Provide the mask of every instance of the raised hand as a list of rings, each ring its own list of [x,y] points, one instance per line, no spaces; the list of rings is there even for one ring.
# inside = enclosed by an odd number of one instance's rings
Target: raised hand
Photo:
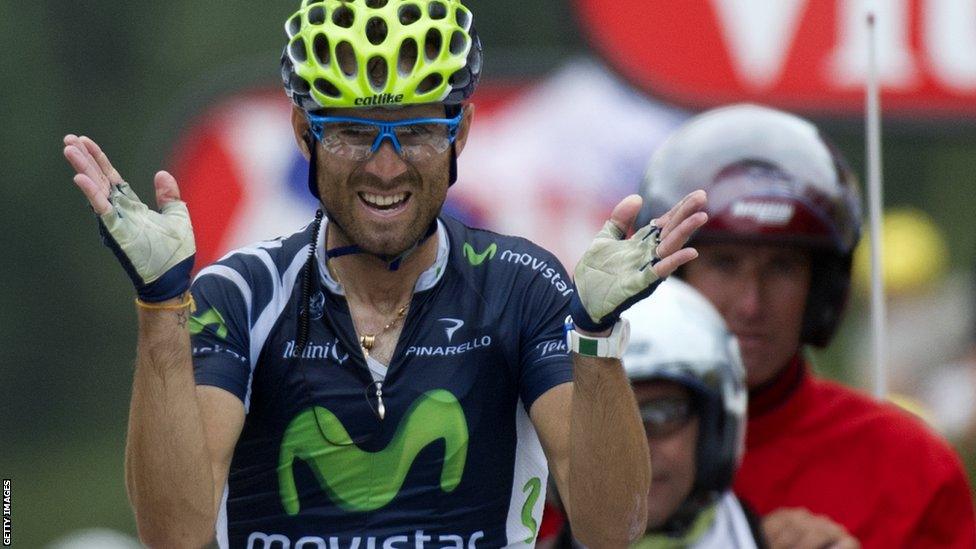
[[[762,530],[771,549],[858,549],[861,544],[840,525],[823,515],[816,515],[803,508],[784,508],[773,511],[762,519]]]
[[[166,171],[157,172],[154,181],[155,193],[160,212],[152,211],[140,200],[114,167],[100,147],[91,138],[69,135],[64,138],[64,155],[76,173],[72,179],[85,195],[98,218],[103,243],[112,250],[132,280],[141,300],[148,302],[164,301],[182,295],[189,287],[195,251],[195,245],[188,210],[181,200],[176,180]]]
[[[651,222],[651,226],[655,226],[660,229],[659,240],[655,253],[659,261],[655,262],[653,266],[655,273],[661,278],[667,277],[680,267],[698,256],[697,250],[684,246],[688,241],[695,231],[707,222],[708,216],[703,210],[707,199],[705,191],[697,190],[687,195],[666,213]]]
[[[577,291],[571,307],[574,322],[578,327],[591,332],[602,332],[613,326],[623,311],[650,294],[661,280],[689,261],[697,257],[697,250],[684,247],[692,233],[707,222],[707,214],[702,211],[706,202],[706,192],[698,190],[689,194],[668,212],[636,232],[629,238],[625,238],[642,204],[638,195],[627,196],[614,209],[610,218],[577,265],[574,275]]]

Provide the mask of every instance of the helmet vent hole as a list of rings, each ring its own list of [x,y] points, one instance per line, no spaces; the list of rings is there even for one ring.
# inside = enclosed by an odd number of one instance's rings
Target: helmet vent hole
[[[463,88],[469,85],[471,80],[470,76],[470,72],[466,69],[462,69],[453,73],[449,81],[452,88]]]
[[[389,0],[366,0],[366,6],[373,9],[380,9],[386,6]]]
[[[442,36],[439,30],[432,28],[426,33],[425,40],[425,55],[428,60],[433,61],[439,56],[443,43]]]
[[[343,41],[336,45],[336,59],[343,73],[348,77],[356,76],[358,67],[354,48],[348,41]]]
[[[400,7],[398,13],[398,17],[401,24],[405,26],[411,25],[421,18],[422,13],[419,7],[414,4],[408,4]]]
[[[465,29],[466,31],[470,29],[471,17],[469,12],[459,7],[456,11],[455,14],[456,21],[458,26]]]
[[[397,69],[399,73],[404,76],[408,75],[412,72],[418,61],[418,46],[416,41],[412,38],[407,38],[402,43],[399,49],[398,62]]]
[[[382,57],[373,57],[368,61],[367,66],[369,81],[374,91],[379,92],[383,91],[386,87],[389,70],[386,60]]]
[[[425,94],[432,91],[442,84],[443,78],[441,74],[437,73],[432,73],[423,79],[418,85],[416,91],[419,94]]]
[[[380,45],[385,41],[388,35],[388,28],[384,20],[377,17],[369,19],[366,26],[366,35],[370,43],[374,45]]]
[[[290,38],[298,34],[301,29],[302,23],[300,14],[296,15],[289,20],[287,24],[286,30]]]
[[[341,93],[335,85],[326,79],[319,78],[315,80],[314,85],[319,92],[329,97],[337,99],[341,97]]]
[[[439,2],[432,2],[428,7],[428,12],[431,19],[438,20],[444,19],[447,15],[447,8],[443,3]]]
[[[321,66],[328,66],[331,60],[330,45],[328,39],[325,34],[317,34],[313,41],[313,52],[316,59]]]
[[[307,54],[306,45],[304,39],[299,37],[289,45],[289,51],[292,58],[296,63],[304,63],[307,59]]]
[[[307,81],[296,73],[292,73],[290,80],[290,85],[293,91],[304,95],[310,93],[310,87]]]
[[[355,19],[355,15],[352,9],[344,5],[334,11],[332,15],[332,20],[335,25],[342,28],[350,28],[353,26]]]
[[[468,44],[466,35],[460,31],[454,31],[451,38],[450,45],[450,52],[454,55],[461,55],[464,51]]]
[[[308,15],[308,20],[310,24],[315,25],[321,25],[325,23],[326,19],[326,12],[324,6],[319,5],[309,10]]]

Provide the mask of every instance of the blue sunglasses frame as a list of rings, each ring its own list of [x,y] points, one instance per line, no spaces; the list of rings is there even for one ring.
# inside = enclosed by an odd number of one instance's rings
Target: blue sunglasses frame
[[[401,154],[402,147],[395,133],[395,128],[418,124],[442,124],[447,126],[449,143],[453,144],[456,141],[459,125],[463,117],[463,111],[452,118],[419,118],[390,121],[351,117],[338,117],[324,116],[307,113],[307,117],[311,131],[317,140],[321,141],[327,123],[353,123],[373,126],[378,128],[379,132],[372,145],[370,153],[375,153],[382,144],[383,140],[389,140],[397,153]]]

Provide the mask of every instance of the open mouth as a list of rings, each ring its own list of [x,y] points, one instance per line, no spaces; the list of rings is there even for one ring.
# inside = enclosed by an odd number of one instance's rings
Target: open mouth
[[[392,195],[380,195],[363,192],[357,193],[362,202],[370,208],[382,211],[388,211],[395,210],[405,205],[411,196],[409,192],[404,192]]]

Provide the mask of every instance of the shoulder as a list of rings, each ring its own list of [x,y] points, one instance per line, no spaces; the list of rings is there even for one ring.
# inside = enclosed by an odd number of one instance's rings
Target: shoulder
[[[456,220],[446,216],[441,218],[447,228],[450,240],[452,262],[460,271],[495,280],[540,278],[553,286],[558,292],[568,296],[573,291],[571,282],[562,264],[552,253],[525,238],[497,233],[492,231],[468,227]]]
[[[823,413],[829,410],[833,418],[840,418],[839,422],[851,429],[851,435],[878,451],[898,452],[905,463],[925,463],[924,469],[935,475],[954,475],[962,467],[959,459],[950,444],[929,426],[916,416],[892,403],[878,401],[866,394],[833,381],[817,378],[814,382],[815,391],[814,395]]]
[[[212,275],[228,277],[232,271],[248,280],[270,276],[282,277],[289,269],[294,269],[296,264],[303,264],[307,259],[311,237],[312,227],[309,225],[290,235],[270,240],[257,242],[231,251],[214,263],[201,270],[197,275],[197,279]]]
[[[202,270],[199,276],[215,265],[229,267],[244,273],[262,272],[284,273],[297,260],[304,261],[307,257],[311,238],[312,228],[311,224],[290,235],[269,240],[256,242],[231,251],[212,265]]]
[[[241,299],[248,309],[259,310],[283,290],[285,285],[293,284],[308,257],[311,241],[312,228],[310,224],[294,234],[272,240],[258,242],[233,250],[214,263],[204,268],[196,275],[193,284],[195,294],[204,296],[210,300],[219,299]]]

